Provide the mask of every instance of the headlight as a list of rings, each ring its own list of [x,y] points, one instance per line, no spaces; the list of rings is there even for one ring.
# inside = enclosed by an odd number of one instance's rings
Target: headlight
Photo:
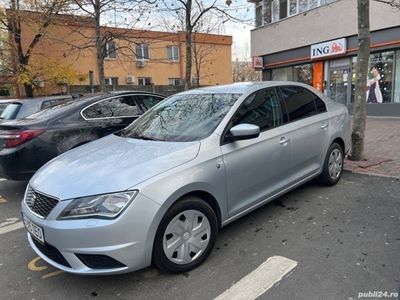
[[[110,194],[105,194],[93,196],[78,198],[72,200],[59,216],[58,219],[88,218],[92,217],[107,218],[114,218],[118,216],[130,203],[136,196],[138,192],[136,191],[128,191],[130,192],[125,192]]]

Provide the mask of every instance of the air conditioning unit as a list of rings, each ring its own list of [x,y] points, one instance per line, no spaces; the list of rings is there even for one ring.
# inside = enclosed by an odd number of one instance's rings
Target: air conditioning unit
[[[139,60],[136,62],[136,66],[139,68],[143,68],[145,65],[145,61],[143,60]]]
[[[135,79],[134,76],[130,75],[128,75],[126,79],[126,83],[129,84],[134,84],[135,83]]]

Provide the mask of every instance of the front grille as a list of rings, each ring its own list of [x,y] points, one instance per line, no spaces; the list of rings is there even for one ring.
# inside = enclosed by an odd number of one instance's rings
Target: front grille
[[[104,255],[80,254],[74,254],[88,267],[94,269],[110,269],[126,267],[127,266],[118,261],[108,256]]]
[[[25,198],[25,202],[30,209],[31,211],[44,218],[46,218],[54,207],[57,205],[58,201],[57,199],[46,196],[35,191],[30,187],[29,187]]]
[[[70,264],[69,264],[59,250],[53,246],[49,244],[43,244],[36,240],[37,239],[32,238],[33,242],[40,252],[50,259],[57,263],[67,267],[71,268]]]

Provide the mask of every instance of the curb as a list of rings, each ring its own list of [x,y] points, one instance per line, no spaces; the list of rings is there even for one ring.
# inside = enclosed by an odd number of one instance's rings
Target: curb
[[[357,172],[353,170],[347,169],[343,169],[343,171],[355,174],[360,174],[364,175],[380,177],[392,179],[400,180],[400,176],[388,175],[381,174],[377,173],[365,172]]]

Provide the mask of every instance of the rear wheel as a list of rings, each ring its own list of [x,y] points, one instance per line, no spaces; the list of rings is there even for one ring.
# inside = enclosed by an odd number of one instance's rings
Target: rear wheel
[[[212,208],[204,201],[196,197],[189,197],[174,204],[167,212],[163,218],[158,228],[154,244],[153,255],[153,263],[161,270],[175,273],[186,272],[199,266],[209,255],[215,243],[218,227],[217,218]]]
[[[343,150],[339,144],[333,143],[329,148],[324,162],[323,171],[319,178],[319,182],[325,185],[330,186],[334,185],[340,180],[343,170],[343,165],[344,159]]]

